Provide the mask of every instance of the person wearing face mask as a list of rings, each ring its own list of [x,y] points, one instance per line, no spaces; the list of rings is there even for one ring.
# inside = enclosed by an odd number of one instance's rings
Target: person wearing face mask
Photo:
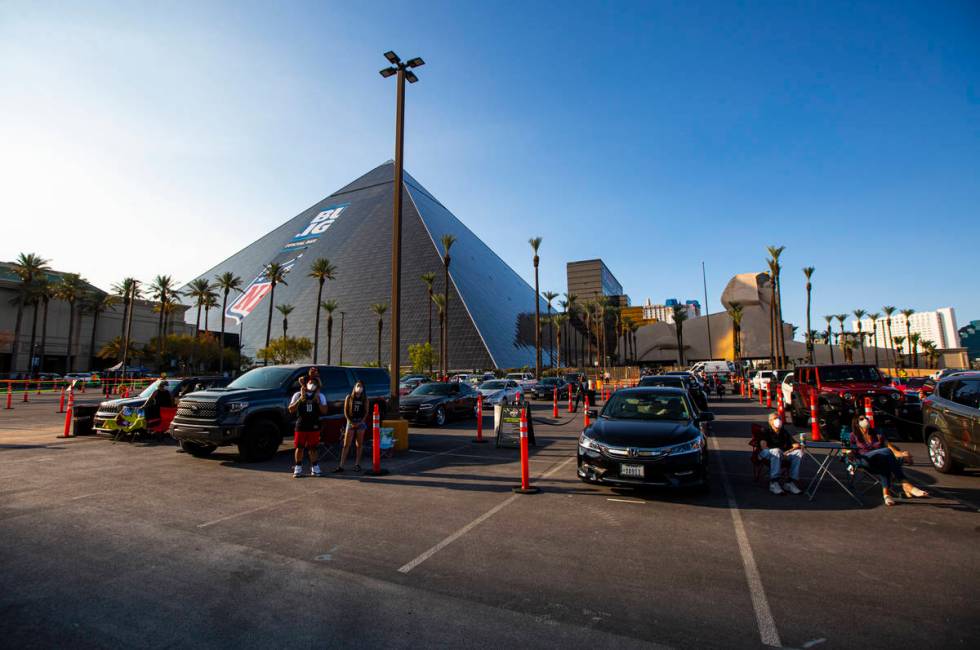
[[[927,492],[916,487],[907,481],[902,468],[902,462],[912,463],[910,452],[901,450],[890,443],[884,435],[872,428],[867,416],[861,415],[854,418],[850,438],[851,453],[855,453],[864,467],[877,476],[882,486],[884,504],[892,507],[895,502],[890,492],[894,480],[899,482],[906,498],[929,496]]]
[[[304,449],[308,452],[311,466],[311,476],[322,476],[318,461],[317,448],[320,442],[320,416],[327,414],[327,402],[325,396],[319,391],[319,382],[309,377],[300,377],[300,390],[294,394],[288,407],[289,413],[297,416],[294,437],[294,455],[295,463],[292,475],[297,478],[302,476]]]
[[[352,441],[356,444],[354,472],[360,472],[364,436],[367,428],[366,421],[368,414],[368,401],[362,381],[357,381],[351,393],[346,397],[344,405],[344,414],[347,421],[344,443],[339,464],[333,471],[339,473],[344,471],[343,467],[348,455]]]
[[[794,442],[777,413],[773,412],[769,416],[767,425],[760,439],[760,447],[759,458],[769,460],[770,466],[770,490],[773,494],[780,495],[785,491],[795,494],[799,494],[803,491],[797,485],[803,453],[799,444]],[[790,480],[782,486],[778,483],[783,460],[790,463]]]

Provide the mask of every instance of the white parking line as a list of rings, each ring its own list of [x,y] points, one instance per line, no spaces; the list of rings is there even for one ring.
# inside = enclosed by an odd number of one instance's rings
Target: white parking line
[[[718,465],[724,487],[747,582],[749,587],[752,602],[762,643],[772,647],[782,647],[781,641],[771,611],[745,529],[729,478],[720,459]],[[717,443],[713,437],[709,439],[715,452],[720,451]]]
[[[645,504],[645,501],[637,500],[624,499],[612,498],[607,498],[607,501],[627,503],[638,504]]]
[[[514,494],[453,533],[397,570],[405,575],[450,544],[458,539],[474,528],[522,496],[518,494]],[[547,478],[561,469],[576,457],[573,456],[560,463],[539,477],[539,480]]]

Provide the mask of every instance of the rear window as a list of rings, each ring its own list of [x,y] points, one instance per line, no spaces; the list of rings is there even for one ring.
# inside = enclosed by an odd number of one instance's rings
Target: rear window
[[[980,380],[960,380],[952,393],[952,400],[957,403],[963,406],[974,409],[980,408]]]
[[[877,382],[882,380],[877,369],[871,366],[834,366],[832,367],[823,367],[819,369],[819,374],[821,382]]]

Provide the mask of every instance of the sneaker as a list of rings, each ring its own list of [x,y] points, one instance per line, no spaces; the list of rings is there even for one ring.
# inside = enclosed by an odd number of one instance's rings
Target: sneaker
[[[293,474],[294,478],[298,478],[302,476],[302,465],[294,465]]]
[[[319,477],[322,476],[322,472],[320,467],[318,464],[314,464],[311,468],[311,476]]]
[[[783,486],[785,490],[791,493],[791,494],[798,495],[802,493],[802,490],[797,486],[795,482],[790,481]]]
[[[781,487],[777,481],[771,481],[769,486],[770,492],[776,495],[780,495],[784,493],[783,489]]]
[[[359,465],[355,465],[353,469],[354,469],[355,472],[361,472],[362,470],[361,466],[358,464]]]
[[[332,470],[332,473],[340,473],[344,472],[344,468],[340,466],[339,466]]]

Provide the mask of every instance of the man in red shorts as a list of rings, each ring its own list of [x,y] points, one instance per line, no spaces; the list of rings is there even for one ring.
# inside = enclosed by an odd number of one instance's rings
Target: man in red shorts
[[[327,402],[325,396],[319,391],[319,382],[312,378],[300,377],[300,390],[294,394],[288,408],[289,412],[297,416],[294,436],[295,460],[293,474],[295,478],[302,476],[303,456],[304,448],[308,451],[310,459],[312,476],[322,476],[317,457],[317,447],[320,441],[320,416],[327,413]]]

